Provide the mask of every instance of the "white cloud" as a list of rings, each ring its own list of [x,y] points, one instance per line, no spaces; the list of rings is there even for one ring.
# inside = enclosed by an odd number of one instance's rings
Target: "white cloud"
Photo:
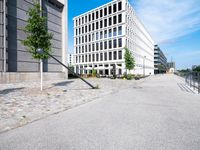
[[[155,42],[160,43],[166,44],[167,43],[172,42],[177,38],[186,35],[195,31],[200,30],[200,1],[198,0],[132,0],[131,4],[134,5],[137,14],[146,27],[152,35],[155,41]]]

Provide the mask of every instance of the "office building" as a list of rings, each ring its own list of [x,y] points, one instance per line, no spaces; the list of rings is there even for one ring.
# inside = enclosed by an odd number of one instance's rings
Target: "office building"
[[[39,74],[40,68],[39,61],[33,59],[21,42],[23,40],[26,38],[26,34],[24,33],[23,29],[27,24],[27,18],[28,20],[27,12],[33,5],[33,0],[1,0],[0,3],[0,39],[0,83],[11,82],[15,82],[27,80],[35,80],[39,78]],[[53,55],[65,64],[66,64],[67,60],[67,24],[67,0],[37,0],[41,5],[43,10],[47,17],[47,27],[49,32],[53,33],[52,47]],[[43,68],[45,73],[44,74],[44,78],[59,78],[65,76],[66,70],[54,60],[50,58],[49,60],[44,60],[44,64]]]
[[[166,73],[167,69],[167,59],[166,57],[158,45],[155,45],[154,50],[154,68],[155,66],[154,71],[154,73],[157,74],[162,73]]]
[[[75,59],[74,54],[68,54],[68,66],[73,66],[75,63]]]
[[[131,71],[131,73],[144,75],[154,74],[154,42],[142,23],[136,15],[134,10],[127,0],[113,0],[113,1],[78,16],[74,18],[74,52],[76,60],[75,67],[76,67],[75,71],[80,74],[90,74],[94,68],[98,72],[96,73],[107,75],[113,75],[113,68],[116,68],[116,74],[121,75],[126,72],[124,56],[125,50],[124,48],[127,47],[132,53],[134,57],[136,64],[135,69]]]

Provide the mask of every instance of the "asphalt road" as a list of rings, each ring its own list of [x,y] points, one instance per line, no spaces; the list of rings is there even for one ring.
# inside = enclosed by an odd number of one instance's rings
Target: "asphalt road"
[[[182,79],[173,75],[164,75],[152,77],[141,84],[108,96],[100,98],[94,101],[67,111],[54,115],[8,132],[0,134],[0,150],[200,150],[200,96],[191,92],[188,88],[186,88]]]

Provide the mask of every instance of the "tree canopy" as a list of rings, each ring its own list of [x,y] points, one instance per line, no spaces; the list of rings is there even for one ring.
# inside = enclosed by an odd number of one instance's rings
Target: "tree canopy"
[[[41,15],[43,12],[40,8],[40,4],[37,2],[35,2],[33,7],[29,9],[27,13],[28,17],[27,24],[24,29],[25,32],[27,36],[27,38],[21,42],[27,47],[27,48],[30,53],[31,53],[33,58],[38,59],[47,59],[50,57],[46,54],[40,54],[36,53],[37,48],[41,48],[45,51],[49,53],[51,53],[52,52],[51,47],[52,47],[51,40],[53,38],[53,34],[52,33],[48,33],[47,24],[46,26],[47,18]]]
[[[125,48],[125,52],[124,56],[126,69],[130,70],[129,71],[133,69],[134,69],[135,65],[135,61],[133,56],[131,52],[128,48]]]

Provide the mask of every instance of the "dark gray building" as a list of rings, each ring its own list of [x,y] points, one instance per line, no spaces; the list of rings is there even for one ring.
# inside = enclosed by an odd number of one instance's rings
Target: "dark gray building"
[[[162,51],[159,47],[160,46],[156,45],[154,47],[154,73],[157,74],[162,73],[166,73],[167,69],[167,59],[163,52]]]
[[[29,8],[33,6],[33,0],[0,0],[0,74],[1,74],[0,78],[0,82],[12,82],[19,81],[19,79],[26,80],[28,76],[33,77],[29,79],[36,79],[38,76],[40,68],[39,61],[33,59],[21,42],[26,36],[23,30],[27,23],[28,16],[26,14]],[[38,0],[42,5],[44,11],[48,18],[47,25],[49,32],[53,33],[53,38],[52,42],[53,46],[53,55],[65,64],[66,64],[67,50],[67,0]],[[51,59],[44,61],[43,71],[48,73],[44,76],[49,76],[53,75],[54,79],[56,76],[60,77],[64,75],[65,69],[63,68],[56,62],[52,59]]]

